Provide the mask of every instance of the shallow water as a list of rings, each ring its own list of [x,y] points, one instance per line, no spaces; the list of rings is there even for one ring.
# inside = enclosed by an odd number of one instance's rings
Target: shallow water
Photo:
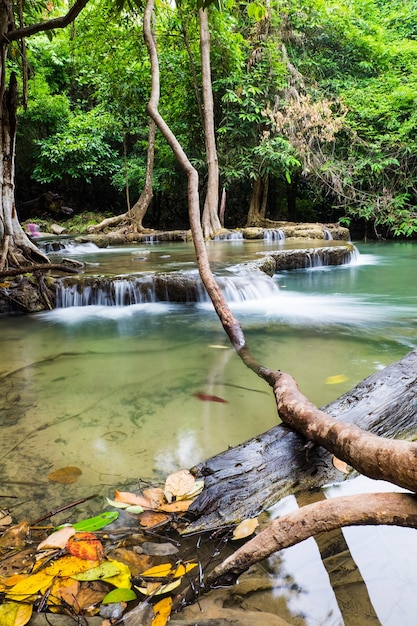
[[[274,401],[265,384],[244,367],[231,348],[210,304],[204,302],[184,304],[156,303],[117,307],[92,306],[67,308],[28,317],[0,319],[0,366],[2,447],[0,452],[1,494],[16,497],[0,501],[33,518],[65,502],[94,493],[112,496],[113,488],[134,483],[139,479],[157,480],[176,468],[190,466],[273,426],[277,419]],[[230,303],[244,330],[251,349],[266,366],[292,373],[304,393],[319,406],[330,402],[370,374],[400,358],[415,346],[417,307],[414,276],[417,253],[416,243],[382,243],[358,246],[360,257],[350,266],[283,272],[271,280],[271,287],[260,295],[255,289],[247,299]],[[64,254],[89,261],[88,273],[114,275],[195,268],[190,244],[156,244],[124,249],[97,250],[94,246],[75,247]],[[284,591],[294,616],[305,614],[302,624],[343,624],[316,547],[307,548],[307,542],[285,553],[302,555],[303,568],[295,557],[284,557],[290,577],[300,577],[301,593]],[[382,590],[384,609],[381,623],[395,626],[415,623],[417,595],[411,593],[411,557],[397,548],[384,556],[383,574],[376,558],[370,579],[389,578],[391,594]],[[267,243],[234,241],[209,243],[209,252],[215,270],[223,275],[242,261],[254,258],[261,249],[276,249],[287,245],[281,242]],[[63,486],[47,481],[49,471],[69,465],[78,466],[83,472],[77,484]],[[198,392],[219,396],[227,402],[204,402],[194,395]],[[410,532],[398,529],[396,541],[404,546],[410,543]],[[398,580],[398,571],[407,572],[407,587]],[[396,568],[391,563],[398,553],[401,557]],[[377,582],[371,601],[379,594]],[[401,600],[397,602],[398,584],[401,588]]]

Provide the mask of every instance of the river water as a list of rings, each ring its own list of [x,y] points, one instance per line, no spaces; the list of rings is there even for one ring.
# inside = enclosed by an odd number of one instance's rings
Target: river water
[[[37,516],[71,500],[94,493],[112,496],[114,488],[133,484],[139,479],[162,480],[170,471],[193,464],[273,427],[277,419],[273,397],[264,383],[244,367],[231,348],[210,303],[204,302],[179,304],[155,302],[125,306],[73,306],[31,316],[0,319],[1,361],[0,365],[2,446],[0,451],[1,507],[9,506],[18,515]],[[349,265],[281,273],[254,287],[253,278],[242,276],[238,264],[255,257],[262,249],[285,247],[287,243],[224,241],[207,244],[215,272],[240,279],[231,296],[231,305],[244,330],[250,348],[265,366],[289,372],[296,378],[302,391],[319,406],[332,401],[364,378],[405,355],[416,344],[417,298],[415,287],[417,244],[384,242],[357,245],[358,255]],[[283,591],[294,624],[382,624],[392,626],[415,624],[417,610],[416,531],[393,529],[354,529],[355,560],[359,564],[379,620],[351,621],[341,615],[313,540],[286,551],[279,563],[302,591]],[[195,271],[192,245],[185,244],[147,244],[130,248],[100,250],[90,244],[68,248],[64,254],[88,261],[87,273],[115,275],[161,271]],[[79,467],[82,473],[76,484],[58,485],[47,480],[49,472],[69,465]],[[297,504],[289,497],[271,515]],[[196,394],[217,396],[226,402],[203,401]],[[353,487],[357,480],[328,492],[329,496]],[[369,480],[358,489],[375,488]]]

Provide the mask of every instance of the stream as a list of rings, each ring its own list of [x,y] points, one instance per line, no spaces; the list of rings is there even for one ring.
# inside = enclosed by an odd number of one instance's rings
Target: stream
[[[98,511],[105,507],[105,496],[113,497],[114,488],[132,487],[140,480],[163,481],[168,473],[193,464],[271,428],[277,421],[275,402],[267,386],[243,365],[232,349],[209,301],[179,303],[151,301],[122,306],[101,303],[77,307],[77,301],[62,297],[60,309],[28,316],[0,318],[0,393],[2,444],[0,451],[0,508],[10,508],[17,517],[35,518],[67,502],[93,494],[101,496],[94,505]],[[337,398],[367,376],[397,360],[414,348],[417,317],[417,294],[414,287],[417,258],[417,242],[382,242],[357,245],[358,253],[349,265],[283,272],[254,283],[253,275],[241,273],[240,263],[254,258],[260,252],[288,247],[285,241],[231,241],[208,242],[208,251],[214,271],[230,283],[227,298],[244,331],[251,350],[265,366],[293,374],[303,393],[319,407]],[[414,626],[417,612],[417,535],[414,529],[382,528],[350,528],[342,532],[366,586],[375,615],[369,617],[355,606],[355,585],[345,587],[353,605],[341,610],[341,602],[331,585],[315,541],[309,540],[270,559],[267,572],[278,581],[269,592],[270,606],[285,606],[285,620],[297,626],[382,624],[386,626]],[[59,254],[88,262],[85,274],[115,276],[175,271],[196,272],[192,244],[151,242],[126,248],[97,249],[93,244],[70,244]],[[390,489],[388,485],[360,478],[326,489],[326,497],[358,491]],[[48,481],[48,473],[66,466],[77,466],[82,472],[77,483],[63,485]],[[272,518],[298,505],[294,497],[286,498],[270,512]],[[221,398],[224,402],[201,399],[207,396]]]

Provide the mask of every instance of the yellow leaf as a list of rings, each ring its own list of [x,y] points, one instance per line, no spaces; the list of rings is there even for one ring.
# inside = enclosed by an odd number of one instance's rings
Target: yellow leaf
[[[171,563],[162,564],[157,566],[152,567],[142,572],[141,577],[151,578],[155,577],[160,578],[167,577],[175,571],[175,566],[173,567]]]
[[[131,572],[128,566],[122,562],[109,560],[109,562],[113,564],[119,568],[119,573],[116,575],[104,578],[103,577],[103,581],[109,583],[117,588],[131,588]]]
[[[242,539],[252,535],[256,528],[258,527],[259,523],[257,518],[248,519],[244,520],[234,529],[232,538],[233,540]]]
[[[31,604],[14,602],[5,602],[0,605],[0,622],[1,626],[23,626],[28,623],[32,615],[33,608]]]
[[[82,581],[102,580],[119,575],[125,566],[114,561],[104,561],[97,566],[89,569],[83,572],[78,572],[70,575],[77,580]]]
[[[155,604],[153,608],[154,608],[155,617],[154,617],[152,622],[152,626],[165,626],[167,623],[171,612],[172,606],[172,597],[167,597]]]
[[[53,576],[61,576],[68,577],[93,568],[99,565],[99,562],[90,561],[69,555],[66,555],[46,567],[44,571]]]
[[[189,470],[182,469],[168,476],[166,480],[164,490],[170,493],[174,496],[182,496],[186,494],[191,491],[194,487],[195,483],[195,479]]]
[[[154,596],[156,595],[160,595],[171,592],[181,584],[181,579],[179,578],[170,583],[166,584],[156,583],[150,583],[145,587],[140,587],[134,586],[138,591],[144,595],[150,595]]]
[[[183,576],[194,568],[197,567],[198,563],[191,562],[189,563],[182,563],[178,565],[172,565],[168,563],[155,566],[141,573],[140,576],[142,578],[166,578],[168,577],[179,578]]]
[[[325,381],[326,384],[340,384],[348,381],[348,377],[347,376],[343,374],[338,374],[340,375],[335,375],[327,377]]]
[[[16,601],[23,601],[31,598],[39,592],[44,593],[48,588],[52,582],[53,578],[53,575],[49,574],[45,571],[40,571],[18,582],[7,592],[6,597]]]

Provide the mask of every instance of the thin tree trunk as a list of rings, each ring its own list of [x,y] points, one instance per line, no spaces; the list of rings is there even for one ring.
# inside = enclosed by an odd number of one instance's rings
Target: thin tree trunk
[[[214,124],[214,110],[210,60],[210,36],[207,9],[199,8],[200,28],[200,41],[202,76],[203,106],[206,153],[206,158],[208,170],[208,176],[207,189],[202,218],[203,235],[208,238],[222,228],[218,214],[219,196],[219,173]]]

